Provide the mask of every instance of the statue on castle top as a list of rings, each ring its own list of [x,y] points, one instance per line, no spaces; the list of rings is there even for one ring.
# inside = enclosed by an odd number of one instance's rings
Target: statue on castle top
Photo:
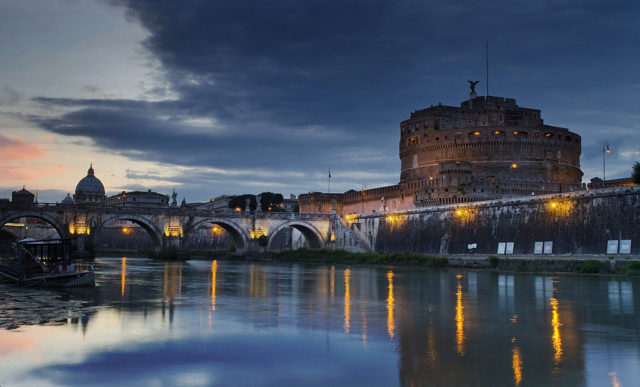
[[[471,92],[471,93],[475,94],[475,86],[480,82],[478,81],[474,81],[468,80],[469,86],[470,84]]]

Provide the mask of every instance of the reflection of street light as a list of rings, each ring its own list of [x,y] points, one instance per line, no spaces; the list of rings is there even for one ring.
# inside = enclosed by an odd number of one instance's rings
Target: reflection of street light
[[[515,163],[512,163],[509,170],[509,187],[510,195],[508,196],[512,197],[513,196],[512,193],[513,190],[511,182],[512,170],[516,169],[519,166]]]
[[[606,170],[605,155],[611,152],[610,149],[608,142],[603,145],[603,189],[604,187],[604,183],[606,179]]]

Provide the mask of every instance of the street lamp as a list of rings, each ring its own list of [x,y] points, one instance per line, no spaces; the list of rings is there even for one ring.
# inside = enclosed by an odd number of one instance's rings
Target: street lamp
[[[603,189],[604,187],[604,183],[606,180],[606,160],[605,155],[610,153],[610,146],[608,143],[604,143],[606,144],[603,144]]]
[[[512,171],[518,167],[519,166],[515,163],[512,163],[509,169],[509,187],[510,195],[508,196],[512,197],[513,196],[512,193],[513,190],[511,182]]]

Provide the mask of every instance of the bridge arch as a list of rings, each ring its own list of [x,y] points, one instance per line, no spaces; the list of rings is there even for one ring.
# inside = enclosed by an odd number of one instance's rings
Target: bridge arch
[[[248,241],[249,239],[244,229],[235,222],[229,219],[216,217],[212,217],[199,220],[192,225],[188,230],[186,230],[184,235],[185,241],[193,235],[195,231],[205,224],[214,224],[221,227],[226,231],[227,231],[234,241],[236,248],[236,253],[243,253],[248,247]]]
[[[317,249],[324,248],[325,244],[324,239],[321,232],[317,228],[311,224],[301,221],[289,221],[278,226],[275,230],[271,232],[269,236],[269,240],[267,246],[267,251],[271,251],[273,242],[277,234],[288,227],[292,227],[296,229],[302,233],[306,240],[309,244],[310,248]]]
[[[12,212],[0,219],[0,228],[4,226],[5,224],[17,219],[22,218],[37,218],[42,220],[46,222],[55,228],[60,238],[64,238],[69,236],[68,229],[61,219],[57,217],[47,213],[35,211],[20,211]]]
[[[163,231],[159,226],[148,219],[142,216],[131,214],[114,214],[112,215],[108,215],[100,219],[93,227],[92,233],[96,235],[108,224],[115,221],[130,221],[142,227],[150,236],[155,246],[162,246],[162,239]]]

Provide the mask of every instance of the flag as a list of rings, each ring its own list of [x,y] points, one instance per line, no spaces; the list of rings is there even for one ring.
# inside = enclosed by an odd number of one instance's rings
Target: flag
[[[332,176],[330,170],[330,169],[329,167],[328,174],[328,175],[329,180]]]

